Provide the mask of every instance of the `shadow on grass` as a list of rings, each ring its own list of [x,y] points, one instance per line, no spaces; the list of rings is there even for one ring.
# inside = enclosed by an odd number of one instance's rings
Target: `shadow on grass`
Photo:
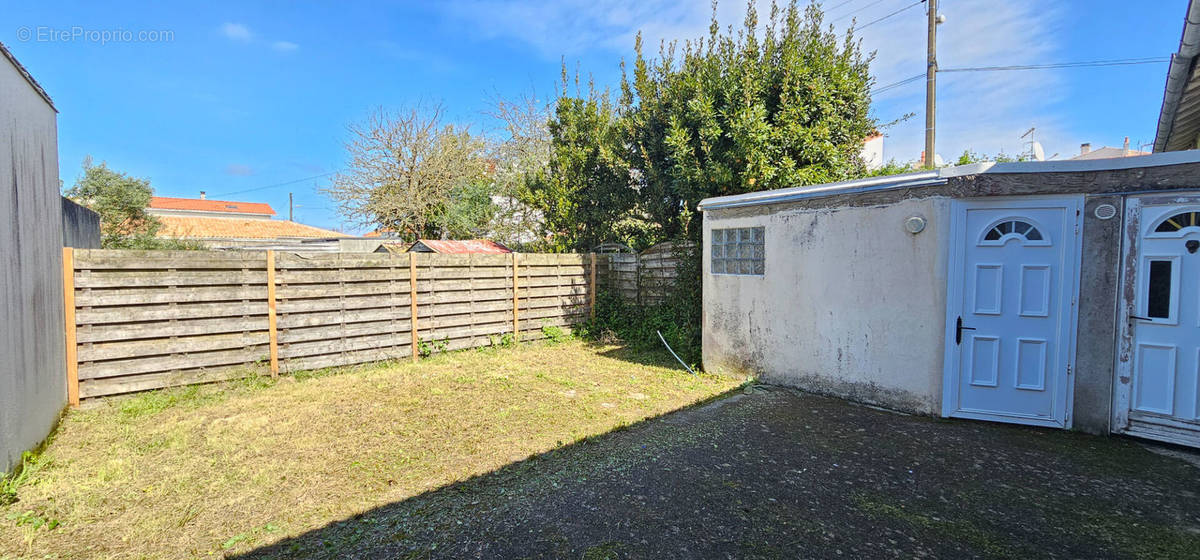
[[[424,558],[448,555],[447,544],[462,550],[478,547],[483,557],[525,557],[530,547],[539,551],[538,557],[560,557],[572,554],[568,537],[559,533],[521,535],[521,542],[513,542],[513,523],[520,523],[525,512],[538,511],[564,487],[607,473],[623,471],[653,459],[652,455],[691,444],[687,430],[661,429],[662,425],[689,421],[691,412],[742,392],[740,387],[711,397],[697,403],[600,434],[507,465],[496,470],[394,502],[269,545],[227,557],[245,559],[316,557]],[[613,357],[650,365],[663,364],[653,352],[612,350]],[[622,544],[604,541],[584,551],[583,558],[615,558]]]

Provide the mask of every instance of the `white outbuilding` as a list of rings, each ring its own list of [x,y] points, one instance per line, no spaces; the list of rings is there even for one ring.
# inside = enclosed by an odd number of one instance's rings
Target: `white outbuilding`
[[[1119,159],[983,164],[703,200],[704,283],[703,360],[708,370],[756,374],[769,381],[915,413],[1134,435],[1200,447],[1200,151],[1182,151]]]

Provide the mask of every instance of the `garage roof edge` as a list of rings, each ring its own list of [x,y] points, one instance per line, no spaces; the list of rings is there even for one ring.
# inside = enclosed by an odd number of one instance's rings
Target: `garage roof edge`
[[[703,199],[697,208],[702,211],[781,203],[838,195],[853,194],[945,184],[950,178],[986,174],[1053,173],[1074,173],[1108,171],[1165,166],[1200,162],[1200,150],[1188,150],[1131,157],[1090,160],[1039,161],[1002,163],[986,162],[941,168],[934,170],[879,177],[872,177],[847,181]]]

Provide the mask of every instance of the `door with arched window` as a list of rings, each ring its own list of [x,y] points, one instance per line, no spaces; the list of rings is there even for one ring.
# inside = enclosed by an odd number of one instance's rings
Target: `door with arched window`
[[[1133,242],[1126,256],[1127,269],[1122,344],[1116,387],[1117,410],[1115,428],[1130,434],[1194,446],[1200,445],[1200,198],[1174,195],[1130,199],[1127,220]]]
[[[945,415],[1016,423],[1068,427],[1071,390],[1069,373],[1073,359],[1076,292],[1078,284],[1078,219],[1081,197],[963,201],[955,204],[949,273],[946,356],[943,409]]]

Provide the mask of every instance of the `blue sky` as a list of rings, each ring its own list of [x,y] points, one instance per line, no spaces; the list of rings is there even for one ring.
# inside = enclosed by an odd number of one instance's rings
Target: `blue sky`
[[[649,43],[702,36],[707,28],[710,3],[648,0],[567,0],[559,2],[456,0],[441,3],[293,2],[35,2],[0,0],[0,37],[52,96],[59,110],[60,176],[70,186],[88,154],[116,169],[150,179],[159,195],[194,197],[203,189],[210,197],[270,203],[285,218],[289,190],[296,195],[298,222],[345,230],[330,202],[316,191],[343,162],[347,127],[377,107],[396,108],[420,102],[444,102],[450,118],[492,134],[485,112],[492,96],[553,95],[563,57],[603,84],[617,84],[620,58],[631,56],[634,33],[643,29]],[[1119,146],[1126,135],[1134,145],[1152,142],[1167,64],[1035,71],[944,74],[940,77],[938,153],[950,158],[966,149],[989,153],[1022,151],[1019,135],[1033,126],[1048,155],[1074,156],[1082,142]],[[941,0],[947,21],[939,30],[939,60],[942,68],[1168,56],[1177,49],[1187,0],[1081,0],[1047,1]],[[919,5],[861,31],[865,47],[878,52],[872,71],[881,86],[924,72],[924,11]],[[885,123],[912,111],[918,115],[886,130],[885,157],[903,161],[918,157],[923,141],[923,82],[919,80],[877,96],[873,113]],[[842,28],[855,17],[861,25],[913,4],[912,0],[827,0],[829,21]],[[100,41],[98,32],[169,32],[168,40]],[[722,23],[740,23],[745,4],[725,1],[718,10]]]

